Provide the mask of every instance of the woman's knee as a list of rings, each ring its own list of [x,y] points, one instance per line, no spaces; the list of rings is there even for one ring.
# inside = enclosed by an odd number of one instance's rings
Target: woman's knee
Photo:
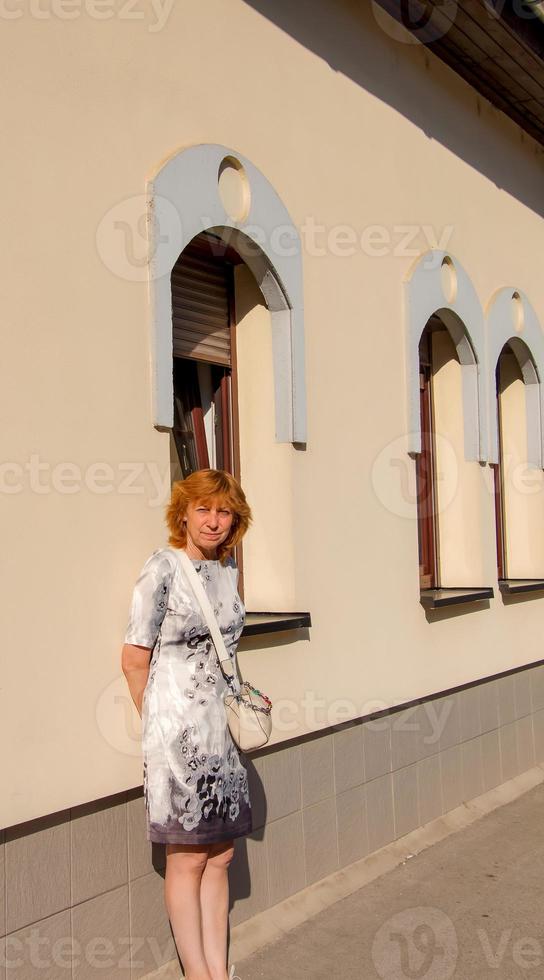
[[[210,849],[208,859],[208,864],[211,864],[215,867],[220,868],[224,867],[228,868],[234,856],[234,844],[232,840],[229,841],[219,842],[211,846]]]
[[[192,845],[184,845],[170,844],[166,846],[167,865],[170,871],[177,873],[187,873],[202,874],[206,866],[209,854],[209,847],[196,847]]]

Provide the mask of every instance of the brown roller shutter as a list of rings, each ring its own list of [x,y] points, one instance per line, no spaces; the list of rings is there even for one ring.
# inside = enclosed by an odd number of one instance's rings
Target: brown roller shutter
[[[230,314],[231,268],[224,258],[214,256],[209,243],[199,238],[190,243],[177,260],[171,275],[173,334],[173,353],[175,357],[183,357],[231,367]]]

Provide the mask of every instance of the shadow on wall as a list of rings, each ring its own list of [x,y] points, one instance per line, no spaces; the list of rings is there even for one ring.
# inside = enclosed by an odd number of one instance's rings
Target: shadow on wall
[[[366,91],[394,108],[420,129],[540,215],[544,215],[544,201],[541,189],[542,177],[526,149],[534,144],[527,134],[525,151],[519,152],[515,141],[505,142],[503,125],[513,134],[519,127],[496,109],[483,124],[476,109],[476,99],[485,104],[486,100],[458,76],[455,88],[443,84],[444,73],[453,72],[445,63],[438,61],[439,71],[433,70],[437,57],[421,44],[403,43],[387,33],[382,24],[387,22],[385,13],[379,8],[380,21],[376,20],[374,0],[300,0],[294,5],[291,0],[244,0],[248,5],[328,63],[332,69],[341,72]],[[422,91],[421,76],[424,56],[428,86]],[[379,143],[373,139],[368,151],[379,151]],[[358,127],[364,126],[364,119],[359,118],[353,122]]]

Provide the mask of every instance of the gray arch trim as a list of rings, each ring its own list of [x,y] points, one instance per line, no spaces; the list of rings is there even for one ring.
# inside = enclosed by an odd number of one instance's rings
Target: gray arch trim
[[[419,395],[419,342],[426,323],[433,314],[439,315],[450,333],[461,365],[462,379],[465,459],[470,460],[485,461],[487,457],[487,408],[485,360],[485,336],[483,311],[472,282],[460,263],[450,253],[440,250],[430,250],[417,260],[405,281],[405,297],[408,321],[407,383],[408,403],[408,452],[421,453],[421,437]],[[456,281],[455,298],[449,301],[444,289],[441,272],[442,262],[447,258],[452,263]]]
[[[544,464],[544,339],[541,327],[535,312],[527,298],[520,290],[509,287],[503,287],[496,291],[490,302],[487,314],[488,358],[489,435],[490,439],[489,458],[490,463],[497,463],[499,458],[495,384],[495,370],[500,353],[505,343],[509,342],[519,363],[525,384],[527,439],[527,460],[530,467],[542,468]],[[520,297],[522,308],[522,325],[519,331],[515,329],[512,311],[512,299],[514,292]]]
[[[235,247],[243,248],[242,257],[256,278],[271,314],[272,328],[275,398],[275,435],[278,442],[306,442],[306,426],[302,261],[300,238],[287,210],[267,179],[249,160],[230,148],[216,144],[201,144],[180,150],[172,156],[147,183],[150,295],[152,311],[152,384],[154,425],[171,429],[173,422],[173,369],[170,273],[180,253],[193,237],[205,230],[214,230]],[[226,156],[233,157],[243,165],[250,187],[250,207],[244,222],[237,222],[226,213],[218,191],[218,172],[221,163]]]

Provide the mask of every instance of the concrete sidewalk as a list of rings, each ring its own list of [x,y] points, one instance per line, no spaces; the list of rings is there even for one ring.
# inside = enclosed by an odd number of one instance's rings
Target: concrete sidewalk
[[[435,844],[287,932],[280,940],[270,944],[245,959],[231,957],[240,980],[441,980],[505,980],[544,977],[544,782]]]

